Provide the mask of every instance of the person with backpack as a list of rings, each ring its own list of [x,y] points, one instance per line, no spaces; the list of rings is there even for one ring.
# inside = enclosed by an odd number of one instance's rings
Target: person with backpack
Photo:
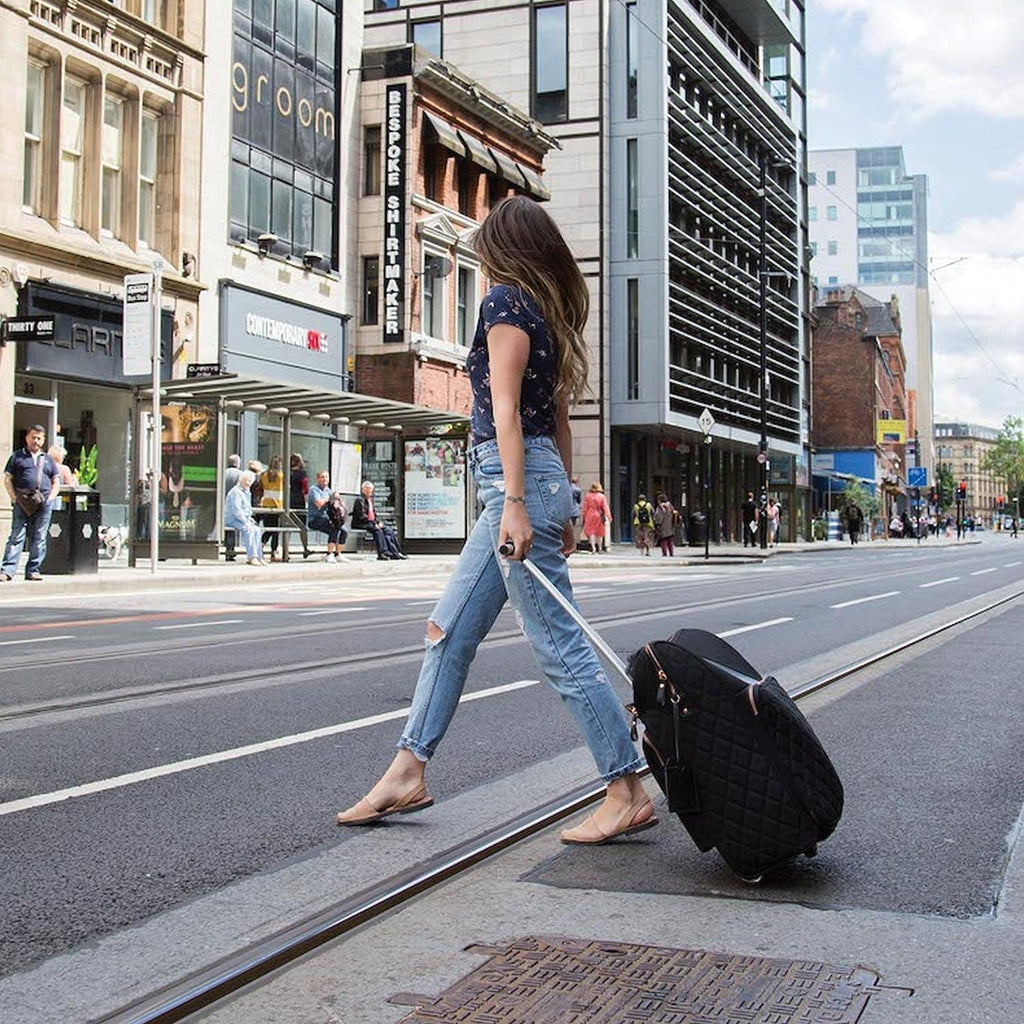
[[[642,550],[645,556],[649,556],[651,547],[655,540],[654,517],[654,508],[646,499],[646,495],[642,493],[638,496],[638,500],[633,509],[633,524],[635,531],[635,543],[638,549]]]
[[[674,535],[679,516],[677,511],[664,493],[659,493],[656,498],[658,505],[654,512],[654,526],[661,549],[663,557],[674,557]]]

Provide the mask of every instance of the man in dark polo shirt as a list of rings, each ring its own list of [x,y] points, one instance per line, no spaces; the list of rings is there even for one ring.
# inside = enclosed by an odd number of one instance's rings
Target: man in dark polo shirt
[[[46,554],[47,538],[53,502],[60,489],[60,474],[58,466],[45,450],[46,431],[42,425],[32,425],[26,433],[25,446],[11,455],[4,470],[4,483],[12,504],[12,529],[4,554],[0,582],[11,581],[16,572],[27,532],[29,536],[29,557],[26,568],[26,580],[42,580],[40,569]],[[32,496],[38,491],[44,500],[39,506],[38,499]]]

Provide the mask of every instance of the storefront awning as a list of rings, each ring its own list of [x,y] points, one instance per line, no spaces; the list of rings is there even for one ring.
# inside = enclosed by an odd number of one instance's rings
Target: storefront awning
[[[518,169],[523,175],[526,180],[527,186],[527,190],[538,199],[548,200],[552,197],[550,192],[539,175],[531,169],[521,164],[517,164]]]
[[[314,389],[239,375],[221,375],[197,379],[178,379],[161,385],[161,399],[172,402],[217,402],[222,398],[229,409],[275,413],[358,427],[366,426],[415,434],[443,426],[460,426],[468,423],[468,416],[458,413],[427,408],[357,393]],[[141,390],[141,395],[152,396],[150,387]]]
[[[506,181],[519,188],[527,188],[527,183],[519,164],[510,157],[499,150],[491,149],[491,153],[498,165],[499,172]]]
[[[496,173],[498,169],[497,164],[487,146],[472,134],[460,129],[459,134],[466,146],[471,160],[481,168]]]
[[[428,133],[433,135],[433,140],[457,155],[466,156],[466,147],[455,128],[442,119],[428,111],[424,110],[424,116],[428,129]]]

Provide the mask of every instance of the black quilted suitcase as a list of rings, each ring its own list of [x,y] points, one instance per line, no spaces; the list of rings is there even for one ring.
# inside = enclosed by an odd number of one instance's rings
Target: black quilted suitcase
[[[715,846],[731,869],[747,881],[757,881],[764,872],[799,854],[814,855],[817,844],[832,833],[843,811],[843,788],[833,765],[807,721],[780,684],[772,677],[763,678],[732,646],[710,632],[683,629],[667,641],[654,641],[635,653],[628,665],[634,691],[634,713],[644,724],[643,747],[653,775],[699,849],[706,851]]]
[[[731,869],[746,881],[757,882],[765,871],[801,854],[814,855],[817,844],[832,834],[843,810],[843,788],[830,759],[800,710],[773,676],[764,678],[727,642],[705,630],[680,629],[669,641],[653,641],[635,653],[627,668],[581,615],[528,559],[523,564],[580,625],[608,663],[632,686],[635,701],[629,709],[644,725],[643,746],[651,772],[701,852],[716,848]]]

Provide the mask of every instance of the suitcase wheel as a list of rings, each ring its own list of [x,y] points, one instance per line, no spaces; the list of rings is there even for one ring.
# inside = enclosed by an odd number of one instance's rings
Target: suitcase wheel
[[[757,885],[763,880],[763,874],[759,874],[755,876],[745,876],[734,872],[739,880],[749,885]]]

